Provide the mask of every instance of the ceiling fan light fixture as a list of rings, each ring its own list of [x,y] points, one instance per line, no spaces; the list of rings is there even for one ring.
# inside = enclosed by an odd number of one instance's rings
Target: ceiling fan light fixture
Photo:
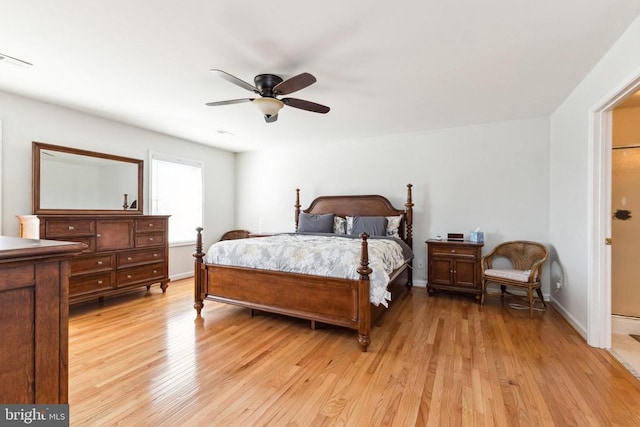
[[[284,107],[284,103],[276,98],[270,97],[261,97],[254,99],[253,104],[265,115],[270,117],[277,115],[280,110]]]

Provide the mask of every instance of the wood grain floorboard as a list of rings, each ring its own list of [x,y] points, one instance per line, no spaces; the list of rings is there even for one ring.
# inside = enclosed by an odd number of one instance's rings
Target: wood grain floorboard
[[[312,331],[308,321],[261,312],[252,317],[247,309],[207,301],[199,319],[192,307],[192,279],[173,282],[165,295],[158,288],[71,307],[70,313],[69,380],[71,426],[86,426],[492,426],[640,426],[640,382],[605,350],[592,348],[552,309],[529,318],[529,311],[512,309],[499,298],[488,298],[483,308],[467,296],[445,293],[427,296],[423,288],[416,288],[399,298],[373,329],[369,353],[360,352],[355,331],[324,324]]]

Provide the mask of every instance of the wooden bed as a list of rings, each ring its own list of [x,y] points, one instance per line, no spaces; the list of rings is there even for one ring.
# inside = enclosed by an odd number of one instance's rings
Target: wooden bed
[[[372,271],[369,265],[367,234],[361,235],[361,246],[360,265],[355,266],[360,279],[355,280],[248,268],[205,264],[202,243],[202,228],[198,228],[195,258],[195,279],[194,306],[199,316],[203,307],[203,300],[209,300],[233,304],[249,308],[282,314],[311,320],[313,326],[318,322],[351,328],[358,331],[358,341],[362,351],[366,351],[370,341],[371,326],[386,308],[382,305],[376,306],[370,303],[369,288],[369,275]],[[412,185],[408,183],[405,209],[397,209],[384,197],[379,195],[323,196],[316,198],[304,212],[311,214],[333,213],[338,216],[402,216],[399,232],[401,238],[412,248],[412,224],[413,218]],[[412,285],[411,260],[391,274],[391,280],[387,288],[392,293],[392,300]],[[300,192],[296,189],[295,220],[297,231],[300,212]]]

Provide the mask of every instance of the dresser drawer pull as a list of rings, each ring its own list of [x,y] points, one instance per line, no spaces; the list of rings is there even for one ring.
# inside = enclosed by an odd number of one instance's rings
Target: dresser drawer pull
[[[158,257],[158,255],[159,254],[155,253],[154,252],[153,257]]]
[[[100,236],[101,238],[101,234],[97,234],[98,239]]]
[[[131,279],[133,277],[131,275],[127,275],[127,279]]]
[[[157,274],[157,270],[153,270],[153,273],[156,274]]]
[[[132,257],[128,256],[130,257],[127,257],[127,260],[130,261],[132,260]]]
[[[103,263],[103,261],[99,261],[98,260],[97,265],[102,265]]]
[[[68,226],[68,230],[74,230],[74,226]]]
[[[149,223],[148,225],[149,227],[153,227],[155,225],[153,223]]]
[[[154,238],[150,237],[149,239],[148,237],[148,241],[154,241]]]
[[[457,250],[453,249],[452,248],[451,253],[455,253],[456,251]]]
[[[97,283],[99,285],[103,284],[103,281],[102,280],[98,280]]]

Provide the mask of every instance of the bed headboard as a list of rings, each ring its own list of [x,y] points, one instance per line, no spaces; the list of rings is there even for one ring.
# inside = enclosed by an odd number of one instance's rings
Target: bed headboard
[[[333,213],[336,215],[344,217],[349,216],[403,216],[399,232],[401,238],[412,248],[412,223],[413,219],[412,184],[407,184],[407,197],[405,205],[405,209],[396,209],[386,197],[379,195],[352,195],[330,196],[320,196],[313,200],[308,208],[302,211],[305,213],[318,214]],[[300,211],[300,190],[296,189],[295,219],[296,231],[298,227]]]

